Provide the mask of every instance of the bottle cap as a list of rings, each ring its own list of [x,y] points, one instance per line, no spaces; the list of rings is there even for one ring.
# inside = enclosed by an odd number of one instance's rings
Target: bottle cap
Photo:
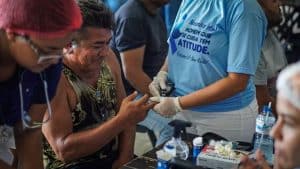
[[[203,138],[201,137],[197,137],[193,139],[193,145],[195,146],[204,144],[203,143]]]
[[[268,106],[266,105],[264,106],[263,107],[263,113],[267,113],[269,110]]]

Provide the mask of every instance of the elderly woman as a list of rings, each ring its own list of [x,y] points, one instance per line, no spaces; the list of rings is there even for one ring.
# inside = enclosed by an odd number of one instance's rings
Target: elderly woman
[[[275,140],[275,167],[278,168],[291,169],[295,168],[300,167],[300,102],[300,62],[289,66],[285,69],[281,73],[278,78],[277,85],[278,94],[277,99],[277,105],[278,119],[270,134]],[[246,156],[242,161],[241,168],[270,168],[265,160],[261,151],[257,151],[256,154],[256,161],[250,159]]]

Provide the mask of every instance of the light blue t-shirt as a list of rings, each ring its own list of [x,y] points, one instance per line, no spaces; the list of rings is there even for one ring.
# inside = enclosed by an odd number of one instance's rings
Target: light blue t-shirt
[[[228,76],[228,72],[233,72],[251,75],[245,90],[229,98],[208,105],[191,108],[192,110],[202,112],[221,112],[237,110],[249,105],[255,96],[255,90],[252,78],[255,73],[266,32],[267,24],[267,20],[262,9],[255,0],[183,0],[170,35],[169,42],[168,64],[169,78],[175,85],[174,96],[183,96],[206,87],[211,84]]]

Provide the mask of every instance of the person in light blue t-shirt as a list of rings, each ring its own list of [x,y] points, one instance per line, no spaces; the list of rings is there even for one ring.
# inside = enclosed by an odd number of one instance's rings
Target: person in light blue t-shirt
[[[189,132],[201,135],[207,132],[214,132],[230,140],[251,141],[254,132],[255,124],[255,118],[257,114],[257,103],[255,97],[255,89],[252,78],[255,73],[259,58],[260,52],[266,32],[267,26],[267,19],[262,8],[258,2],[254,0],[204,0],[200,1],[188,0],[183,0],[170,35],[169,42],[169,52],[166,62],[149,87],[152,94],[158,96],[158,89],[166,87],[165,83],[168,79],[173,82],[175,86],[173,97],[155,97],[151,100],[161,102],[155,106],[154,110],[163,115],[173,115],[177,114],[175,118],[191,121],[193,125]]]

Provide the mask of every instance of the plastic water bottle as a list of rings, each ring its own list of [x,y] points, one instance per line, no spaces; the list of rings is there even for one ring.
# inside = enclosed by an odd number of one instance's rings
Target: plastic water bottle
[[[188,158],[189,154],[189,148],[187,144],[181,139],[181,135],[182,133],[186,133],[185,130],[186,127],[190,127],[192,123],[178,120],[173,120],[175,121],[172,121],[168,124],[174,127],[174,133],[172,139],[167,142],[163,147],[164,151],[170,154],[174,157],[177,157],[181,159],[185,160]]]
[[[271,164],[273,163],[273,151],[274,141],[272,137],[270,137],[269,133],[272,127],[275,123],[275,118],[272,113],[271,110],[271,104],[268,105],[270,106],[264,106],[263,108],[263,112],[257,116],[256,121],[256,130],[254,138],[254,151],[258,150],[256,149],[261,149],[270,165]]]
[[[156,169],[169,169],[170,167],[169,161],[171,160],[172,156],[168,153],[163,150],[160,150],[156,152],[157,158],[157,165]]]
[[[164,146],[163,150],[169,153],[174,157],[177,157],[181,159],[186,160],[188,158],[189,152],[189,148],[187,144],[180,138],[173,138],[167,142]]]

